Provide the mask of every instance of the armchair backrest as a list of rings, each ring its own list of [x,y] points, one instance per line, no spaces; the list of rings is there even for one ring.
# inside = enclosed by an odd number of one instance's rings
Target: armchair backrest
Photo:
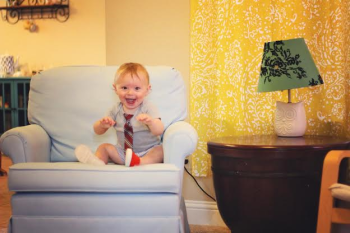
[[[116,144],[116,135],[113,129],[108,130],[104,135],[95,135],[93,131],[93,123],[106,114],[108,110],[118,99],[112,87],[115,74],[118,66],[73,66],[69,67],[59,67],[44,71],[32,77],[29,96],[28,113],[29,123],[39,125],[47,132],[50,137],[52,142],[51,153],[51,161],[76,161],[74,154],[74,148],[80,144],[87,144],[91,149],[95,150],[102,143],[108,142]],[[177,121],[184,120],[187,115],[187,107],[186,92],[183,79],[180,73],[174,68],[163,66],[145,66],[149,73],[152,90],[147,98],[155,104],[159,109],[165,128]]]

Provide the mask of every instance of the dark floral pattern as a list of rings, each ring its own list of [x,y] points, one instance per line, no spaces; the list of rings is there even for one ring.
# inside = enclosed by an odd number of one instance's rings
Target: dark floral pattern
[[[288,78],[295,77],[300,80],[307,77],[306,71],[298,65],[302,62],[300,59],[300,54],[292,55],[290,49],[284,49],[284,41],[276,41],[272,42],[265,43],[264,47],[264,51],[261,69],[261,73],[264,80],[265,85],[266,81],[271,82],[272,78],[276,78],[280,77],[284,75]],[[318,85],[319,84],[323,84],[322,76],[318,76],[318,80],[313,79],[309,83],[310,86]]]
[[[319,74],[318,76],[318,81],[314,80],[314,79],[313,77],[311,81],[309,81],[309,86],[313,86],[321,84],[324,84],[323,80]]]

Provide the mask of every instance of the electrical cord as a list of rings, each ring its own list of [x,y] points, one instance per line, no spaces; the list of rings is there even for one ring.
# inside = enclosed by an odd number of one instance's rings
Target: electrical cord
[[[216,199],[207,193],[199,184],[193,175],[189,172],[185,166],[184,167],[185,171],[190,175],[197,185],[202,191],[203,193],[204,191],[204,195],[205,194],[210,198],[216,202]]]

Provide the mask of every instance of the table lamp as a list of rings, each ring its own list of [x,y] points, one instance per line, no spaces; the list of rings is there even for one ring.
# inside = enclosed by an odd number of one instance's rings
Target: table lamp
[[[264,43],[264,48],[258,87],[258,92],[267,92],[281,90],[288,90],[288,103],[277,101],[276,106],[276,113],[274,125],[275,132],[278,136],[289,137],[299,137],[304,135],[306,130],[306,116],[303,102],[293,103],[291,101],[291,89],[313,86],[323,84],[323,81],[314,62],[306,44],[303,38],[298,38],[294,39],[268,42]]]

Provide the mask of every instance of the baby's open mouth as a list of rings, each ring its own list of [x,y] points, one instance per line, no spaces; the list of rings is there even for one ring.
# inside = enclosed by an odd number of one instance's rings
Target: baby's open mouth
[[[126,98],[126,102],[129,104],[134,104],[136,100],[137,99],[134,99]]]

